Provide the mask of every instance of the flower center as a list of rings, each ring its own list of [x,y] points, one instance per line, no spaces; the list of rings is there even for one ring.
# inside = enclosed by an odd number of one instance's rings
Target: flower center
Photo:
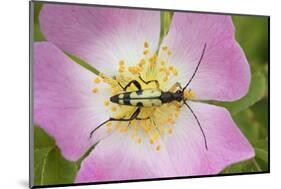
[[[169,64],[169,58],[172,53],[167,46],[163,46],[160,50],[159,56],[156,54],[150,51],[148,42],[144,42],[144,47],[141,59],[134,65],[130,64],[124,60],[120,60],[118,64],[118,70],[116,75],[114,78],[101,74],[93,80],[97,84],[101,82],[107,83],[111,90],[112,96],[124,92],[120,84],[125,87],[131,80],[137,80],[141,86],[142,89],[154,89],[158,86],[153,82],[147,84],[142,81],[139,76],[145,81],[157,80],[162,91],[166,88],[169,80],[178,75],[178,70],[173,65]],[[160,138],[167,133],[169,135],[173,133],[173,129],[180,113],[181,103],[174,101],[173,102],[164,104],[157,107],[142,107],[138,117],[143,118],[149,117],[149,119],[141,120],[133,120],[129,122],[119,121],[111,121],[106,124],[107,132],[117,131],[123,133],[127,133],[131,134],[131,138],[138,144],[149,142],[158,152],[161,148],[160,143]],[[104,102],[104,106],[108,108],[116,119],[124,118],[128,119],[136,111],[137,107],[132,106],[120,105],[111,103],[108,98]],[[184,93],[184,99],[192,99],[195,95],[193,91],[187,90]],[[126,92],[137,91],[137,87],[131,84],[126,90]],[[169,92],[175,92],[179,88],[172,87]],[[95,93],[99,92],[98,88],[94,88],[91,92]]]

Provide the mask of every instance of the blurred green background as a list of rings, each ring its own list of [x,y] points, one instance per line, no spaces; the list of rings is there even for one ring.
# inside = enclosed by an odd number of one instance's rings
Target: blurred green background
[[[255,158],[229,166],[219,174],[247,173],[264,172],[269,172],[268,145],[269,124],[268,93],[268,84],[269,48],[268,39],[269,33],[268,29],[269,21],[269,17],[253,16],[236,16],[231,16],[236,29],[236,38],[245,52],[251,67],[252,76],[250,89],[247,95],[241,99],[237,101],[229,103],[213,102],[209,102],[214,104],[226,107],[231,113],[233,118],[240,129],[251,143],[255,149],[256,154]],[[35,176],[34,184],[37,186],[42,185],[65,184],[74,182],[75,176],[80,166],[81,161],[87,156],[87,152],[78,162],[71,162],[64,159],[61,154],[59,149],[56,145],[54,140],[49,136],[40,128],[35,126],[34,134],[35,140],[34,166]],[[34,41],[44,41],[45,39],[40,30],[40,25],[38,17],[42,4],[35,1],[34,6]],[[161,12],[161,38],[163,38],[168,31],[170,22],[172,19],[172,12]],[[74,58],[75,61],[80,61]]]

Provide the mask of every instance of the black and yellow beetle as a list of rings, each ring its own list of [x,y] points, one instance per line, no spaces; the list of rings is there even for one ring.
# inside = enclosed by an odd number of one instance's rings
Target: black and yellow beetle
[[[178,82],[173,85],[169,91],[162,91],[159,86],[159,82],[156,80],[145,81],[139,74],[139,78],[143,83],[148,84],[153,82],[156,84],[156,88],[152,89],[142,89],[140,83],[136,80],[131,81],[124,87],[119,83],[118,83],[124,92],[113,96],[110,99],[111,102],[121,105],[125,105],[138,107],[134,113],[128,118],[113,118],[111,117],[107,120],[102,123],[93,130],[90,134],[90,138],[95,131],[102,126],[108,122],[113,121],[122,121],[129,122],[133,120],[145,120],[150,119],[150,117],[142,118],[138,117],[141,111],[141,107],[155,107],[160,106],[166,103],[169,103],[173,101],[183,102],[188,108],[191,112],[195,118],[201,131],[204,138],[205,148],[208,150],[207,142],[206,137],[199,121],[197,117],[191,108],[187,103],[184,97],[184,92],[193,79],[196,73],[203,58],[205,52],[206,46],[205,42],[201,56],[193,74],[186,85],[182,88]],[[132,85],[136,85],[134,86],[139,90],[135,91],[126,92],[127,88]],[[176,92],[172,92],[177,88]]]

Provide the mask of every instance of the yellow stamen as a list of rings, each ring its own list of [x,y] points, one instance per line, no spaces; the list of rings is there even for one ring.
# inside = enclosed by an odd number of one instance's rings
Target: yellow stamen
[[[118,71],[122,73],[125,71],[125,67],[122,67],[120,66]]]
[[[132,66],[128,68],[128,71],[132,73],[132,74],[136,74],[139,73],[140,69],[141,68],[137,67]]]
[[[105,106],[109,106],[109,102],[110,104],[109,100],[105,100],[104,103]]]
[[[161,146],[159,145],[156,146],[156,151],[160,151]]]
[[[94,82],[98,84],[99,83],[101,82],[100,78],[96,77],[94,81]]]
[[[145,40],[144,45],[145,48],[149,48],[149,45],[147,41],[146,42]]]
[[[116,106],[112,106],[111,110],[114,112],[118,111],[117,110],[117,107]]]
[[[168,130],[168,134],[172,134],[172,128],[168,128],[167,132]]]
[[[154,140],[152,139],[150,139],[150,142],[149,140],[150,144],[154,144]]]
[[[139,139],[138,137],[137,142],[139,145],[142,141],[142,139],[140,138]]]
[[[196,96],[195,92],[187,90],[184,92],[184,98],[187,99],[191,99],[195,97]]]
[[[149,52],[149,50],[144,50],[143,53],[145,55],[147,55]]]
[[[93,93],[97,93],[98,92],[98,88],[93,88],[92,91]]]
[[[120,66],[123,66],[125,64],[124,60],[120,60],[119,63]]]
[[[167,46],[163,46],[162,49],[164,51],[168,50],[168,47]]]

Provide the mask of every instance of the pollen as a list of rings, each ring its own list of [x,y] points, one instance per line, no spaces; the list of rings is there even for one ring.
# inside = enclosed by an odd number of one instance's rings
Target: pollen
[[[145,65],[146,62],[145,59],[141,59],[139,63],[139,65]]]
[[[128,127],[126,126],[124,127],[119,131],[126,133],[128,131]]]
[[[190,90],[186,90],[184,93],[184,98],[187,99],[191,99],[195,97],[196,96],[195,92]]]
[[[98,92],[98,88],[93,88],[92,91],[93,93],[97,93]]]
[[[142,140],[141,138],[138,138],[137,141],[138,144],[141,144]]]
[[[128,67],[128,71],[133,74],[137,74],[140,70],[140,68],[139,67],[131,66],[132,67]]]
[[[156,147],[156,151],[160,151],[161,147],[162,146],[158,145]]]
[[[125,71],[125,67],[120,66],[118,71],[121,73],[123,73]]]
[[[172,124],[176,123],[175,122],[171,117],[167,119],[167,123]]]
[[[144,48],[149,48],[149,45],[147,41],[145,41],[144,44]]]
[[[163,51],[167,51],[168,49],[168,47],[167,46],[163,46],[162,49]]]
[[[105,100],[104,103],[105,106],[109,106],[110,103],[109,100]]]
[[[144,50],[143,53],[144,55],[148,55],[149,54],[149,50]]]
[[[154,53],[151,48],[151,44],[148,43],[148,41],[144,41],[143,48],[140,52],[140,58],[135,62],[130,62],[130,66],[125,58],[117,59],[117,69],[113,77],[101,73],[98,77],[92,79],[95,84],[103,82],[109,85],[108,90],[112,93],[111,96],[123,93],[123,88],[119,84],[125,87],[130,81],[134,80],[138,81],[142,89],[155,89],[159,84],[160,90],[165,91],[171,87],[167,81],[177,75],[179,70],[168,60],[172,53],[167,45],[163,45],[158,53]],[[176,123],[180,112],[180,104],[175,102],[171,103],[168,103],[158,107],[142,107],[138,117],[142,118],[149,117],[151,120],[133,120],[129,122],[110,122],[106,123],[106,132],[110,133],[115,130],[123,134],[128,133],[133,143],[141,145],[148,143],[151,148],[156,151],[161,151],[160,140],[165,135],[170,135],[174,132],[173,129],[178,125],[171,125]],[[100,102],[111,111],[111,116],[117,119],[124,118],[129,118],[135,111],[136,107],[130,106],[126,106],[113,103],[110,102],[109,97]],[[186,90],[184,92],[184,98],[189,99],[195,96],[195,92]],[[126,92],[130,92],[138,89],[133,84],[126,88]],[[94,88],[91,92],[97,93],[100,88]],[[158,84],[148,81],[158,80]],[[176,87],[173,91],[171,88],[171,92],[175,92]],[[143,77],[140,80],[139,76]],[[123,101],[120,98],[120,103]],[[147,94],[148,97],[151,94]]]
[[[94,82],[98,84],[99,83],[101,82],[101,79],[97,77],[94,79]]]
[[[168,130],[167,128],[168,134],[172,134],[172,128],[168,128]]]
[[[117,110],[117,107],[116,106],[112,106],[111,110],[114,112],[118,111]]]
[[[120,60],[119,62],[119,66],[124,66],[125,62],[124,60]]]

